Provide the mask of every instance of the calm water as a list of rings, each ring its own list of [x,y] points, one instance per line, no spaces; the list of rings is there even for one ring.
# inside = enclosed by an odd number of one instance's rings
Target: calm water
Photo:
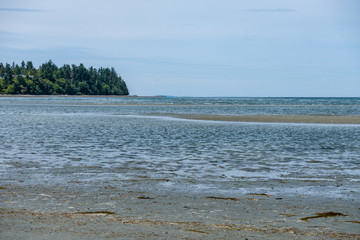
[[[3,176],[24,171],[33,171],[33,175],[24,180],[36,182],[40,180],[58,181],[81,175],[81,179],[129,179],[140,176],[163,177],[178,179],[244,180],[297,179],[333,181],[340,180],[351,183],[358,183],[360,179],[360,125],[292,124],[221,122],[183,120],[166,117],[166,114],[179,113],[243,115],[279,114],[284,115],[360,115],[360,98],[172,98],[168,97],[146,98],[128,98],[46,97],[24,98],[0,97],[0,104],[0,170]]]

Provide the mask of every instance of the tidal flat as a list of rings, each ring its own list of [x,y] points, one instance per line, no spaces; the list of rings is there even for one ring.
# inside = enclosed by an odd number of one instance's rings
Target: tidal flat
[[[55,184],[45,181],[40,184],[26,184],[26,178],[31,176],[37,170],[24,167],[17,175],[3,177],[0,189],[1,206],[0,210],[1,222],[0,235],[2,239],[176,239],[360,239],[359,226],[360,213],[359,208],[360,193],[347,190],[335,182],[290,180],[250,181],[243,180],[233,181],[204,180],[193,178],[174,181],[167,178],[151,178],[147,176],[140,176],[125,180],[115,179],[84,181],[81,176],[69,178],[67,182]],[[318,194],[319,185],[323,188],[336,188],[348,194],[341,196],[336,196],[329,194]],[[73,169],[52,170],[52,174],[72,173]],[[288,189],[296,189],[292,194]],[[240,194],[238,189],[243,189]]]
[[[356,98],[171,98],[60,97],[0,97],[0,239],[285,239],[359,239],[360,199],[360,125],[355,122],[338,122],[342,119],[354,121],[360,116],[360,99]],[[243,121],[250,116],[272,118],[274,122],[268,121]],[[312,119],[321,119],[318,124]],[[298,118],[297,122],[288,120]]]

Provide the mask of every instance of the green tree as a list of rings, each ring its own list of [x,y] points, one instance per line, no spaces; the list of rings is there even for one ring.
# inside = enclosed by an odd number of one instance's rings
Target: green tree
[[[0,65],[0,78],[4,77],[3,76],[5,67],[4,66],[1,62]]]
[[[18,85],[19,85],[17,89],[17,92],[21,94],[27,94],[27,85],[25,80],[23,76],[22,78],[22,75],[18,75],[20,76],[17,76]]]
[[[90,89],[87,83],[82,81],[83,82],[79,82],[78,85],[78,87],[81,95],[82,94],[89,95],[90,93]]]
[[[111,90],[110,86],[105,83],[103,83],[102,86],[101,94],[104,95],[110,95],[111,91]]]
[[[37,74],[37,70],[33,67],[33,63],[31,61],[27,61],[26,65],[26,69],[27,75],[31,76],[35,76]]]
[[[54,94],[58,94],[62,95],[60,94],[65,94],[65,92],[64,88],[63,88],[57,84],[55,82],[53,85],[53,92]]]
[[[16,89],[14,84],[10,84],[10,86],[9,84],[5,90],[5,94],[15,94],[16,93]]]
[[[39,94],[36,90],[36,84],[32,81],[34,80],[26,78],[25,80],[27,88],[27,94],[31,94],[35,95]]]
[[[26,66],[24,61],[22,61],[20,66],[21,70],[21,75],[26,75],[27,74],[26,67],[24,66]]]
[[[59,69],[59,78],[70,79],[72,78],[72,71],[70,65],[65,65]]]
[[[12,71],[10,64],[6,64],[5,66],[3,75],[5,87],[6,87],[11,84],[13,80],[13,76]]]
[[[39,70],[40,70],[40,75],[43,79],[47,79],[53,82],[55,79],[54,74],[58,69],[56,65],[50,60],[46,63],[42,64]]]
[[[16,64],[12,70],[13,74],[16,75],[16,76],[21,74],[21,70],[20,66]]]
[[[0,94],[5,93],[5,88],[4,79],[2,78],[0,78]]]
[[[42,65],[37,70],[33,65],[31,61],[26,62],[22,61],[20,66],[14,63],[11,65],[7,63],[4,65],[0,62],[0,93],[11,94],[67,94],[71,95],[86,94],[92,94],[107,95],[111,94],[118,95],[129,95],[125,81],[116,72],[114,68],[102,68],[98,69],[91,67],[88,70],[82,63],[78,66],[73,64],[72,66],[64,64],[60,69],[50,60]]]
[[[69,81],[67,81],[65,87],[65,94],[71,95],[75,95],[79,94],[79,90],[74,84]]]

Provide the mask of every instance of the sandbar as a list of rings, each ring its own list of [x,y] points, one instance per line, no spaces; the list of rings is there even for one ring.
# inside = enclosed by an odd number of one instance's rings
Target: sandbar
[[[242,122],[253,122],[276,123],[305,123],[328,124],[360,124],[360,116],[341,116],[319,115],[207,115],[185,114],[173,114],[170,116],[177,118],[193,120],[221,121]]]

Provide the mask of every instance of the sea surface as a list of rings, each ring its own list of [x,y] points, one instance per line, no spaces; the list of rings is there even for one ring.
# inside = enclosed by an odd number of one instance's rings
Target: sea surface
[[[280,180],[317,181],[326,185],[343,186],[349,191],[359,191],[360,179],[360,125],[338,124],[253,123],[174,119],[173,114],[240,115],[317,115],[360,116],[360,98],[209,98],[175,97],[45,97],[0,97],[0,172],[3,182],[16,180],[12,177],[16,175],[18,181],[29,184],[70,181],[72,179],[80,179],[86,182],[101,180],[108,181],[137,179],[141,178],[164,179],[163,187],[170,186],[178,181],[199,181],[203,182],[226,181],[263,181]]]

